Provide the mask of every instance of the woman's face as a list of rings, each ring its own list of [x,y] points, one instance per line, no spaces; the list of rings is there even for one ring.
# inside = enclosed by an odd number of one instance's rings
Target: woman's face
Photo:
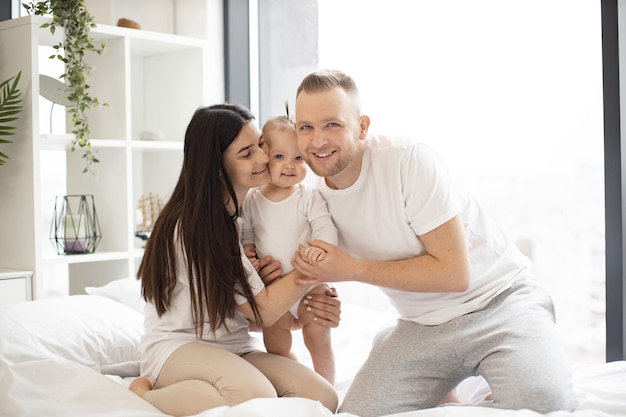
[[[268,157],[259,146],[263,146],[261,141],[262,133],[253,120],[245,124],[236,138],[224,151],[224,165],[226,173],[232,183],[240,203],[249,189],[255,187],[268,183],[270,179],[269,171],[267,167]]]

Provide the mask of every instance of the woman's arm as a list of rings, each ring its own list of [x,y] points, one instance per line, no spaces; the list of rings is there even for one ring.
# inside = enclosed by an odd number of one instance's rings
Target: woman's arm
[[[295,280],[304,278],[295,270],[280,279],[282,272],[279,261],[274,261],[270,255],[260,259],[259,273],[267,287],[256,297],[264,326],[269,326],[284,314],[306,290],[307,286],[296,285]],[[336,289],[331,288],[324,294],[308,295],[301,300],[311,309],[321,326],[333,328],[339,326],[341,311],[341,302],[337,297]],[[282,303],[282,307],[271,304],[273,299],[267,297],[279,297],[283,300],[289,296],[289,286],[295,286],[296,292],[301,294],[290,302]],[[240,310],[244,313],[254,326],[254,316],[249,303],[240,305]],[[272,309],[264,309],[261,305],[271,305]],[[272,287],[281,283],[277,288]]]
[[[301,303],[305,304],[315,316],[314,320],[320,325],[324,327],[335,328],[339,326],[341,315],[341,303],[335,288],[328,288],[325,294],[308,294],[302,299]],[[250,322],[250,331],[257,332],[262,331],[262,327],[252,320]],[[294,322],[295,329],[299,328],[299,321]],[[249,303],[245,305],[249,307]]]
[[[304,278],[296,269],[288,274],[279,279],[274,280],[271,285],[265,286],[255,297],[255,301],[258,307],[261,323],[257,324],[267,327],[272,325],[289,310],[289,308],[307,291],[308,285],[299,285],[295,283],[296,278]],[[244,303],[239,306],[240,310],[250,321],[256,321],[251,307],[249,303]]]

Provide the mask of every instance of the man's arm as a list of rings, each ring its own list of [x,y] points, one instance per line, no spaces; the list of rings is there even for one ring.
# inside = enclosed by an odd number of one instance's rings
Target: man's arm
[[[327,252],[325,259],[314,264],[308,264],[300,254],[296,252],[296,258],[293,264],[304,277],[296,282],[311,284],[322,282],[357,281],[374,285],[406,291],[419,292],[462,292],[468,289],[470,278],[469,257],[462,220],[457,216],[435,229],[419,237],[426,250],[426,254],[402,260],[386,261],[357,259],[335,246],[322,241],[311,241],[309,245],[320,247]]]

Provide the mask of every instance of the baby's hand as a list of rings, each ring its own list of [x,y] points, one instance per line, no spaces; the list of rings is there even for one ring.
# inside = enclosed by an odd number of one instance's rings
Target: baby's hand
[[[257,256],[256,249],[255,245],[247,244],[242,246],[244,247],[244,252],[248,258],[256,258]]]
[[[250,261],[252,265],[257,272],[259,271],[260,263],[258,259],[256,251],[256,247],[253,245],[244,245],[244,252]]]
[[[301,255],[306,262],[310,264],[314,264],[319,261],[324,260],[326,253],[323,249],[316,247],[307,247],[300,251]]]

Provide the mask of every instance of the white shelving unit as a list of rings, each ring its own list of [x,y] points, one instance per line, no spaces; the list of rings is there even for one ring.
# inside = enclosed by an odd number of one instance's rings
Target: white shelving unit
[[[23,110],[17,123],[18,132],[13,138],[14,143],[1,148],[11,158],[0,169],[0,267],[33,271],[33,299],[84,292],[84,287],[134,275],[141,259],[143,242],[134,236],[138,201],[143,194],[154,193],[167,201],[180,172],[185,129],[196,107],[223,101],[223,87],[218,89],[208,81],[213,73],[207,54],[208,40],[175,35],[101,25],[90,32],[96,43],[107,41],[106,51],[101,55],[90,53],[86,59],[94,68],[89,78],[92,94],[110,106],[91,110],[88,115],[91,129],[92,146],[101,162],[96,164],[97,176],[81,173],[84,166],[81,149],[71,152],[71,122],[66,122],[65,132],[50,134],[50,127],[39,121],[46,120],[39,98],[39,73],[58,77],[61,71],[51,71],[47,49],[58,42],[47,28],[40,27],[48,19],[36,15],[0,22],[0,81],[22,71],[19,87],[22,91]],[[94,254],[76,255],[58,255],[49,238],[55,195],[93,194],[103,237]],[[142,131],[161,132],[165,140],[151,141],[139,139]],[[216,78],[221,79],[221,59],[214,62]]]

